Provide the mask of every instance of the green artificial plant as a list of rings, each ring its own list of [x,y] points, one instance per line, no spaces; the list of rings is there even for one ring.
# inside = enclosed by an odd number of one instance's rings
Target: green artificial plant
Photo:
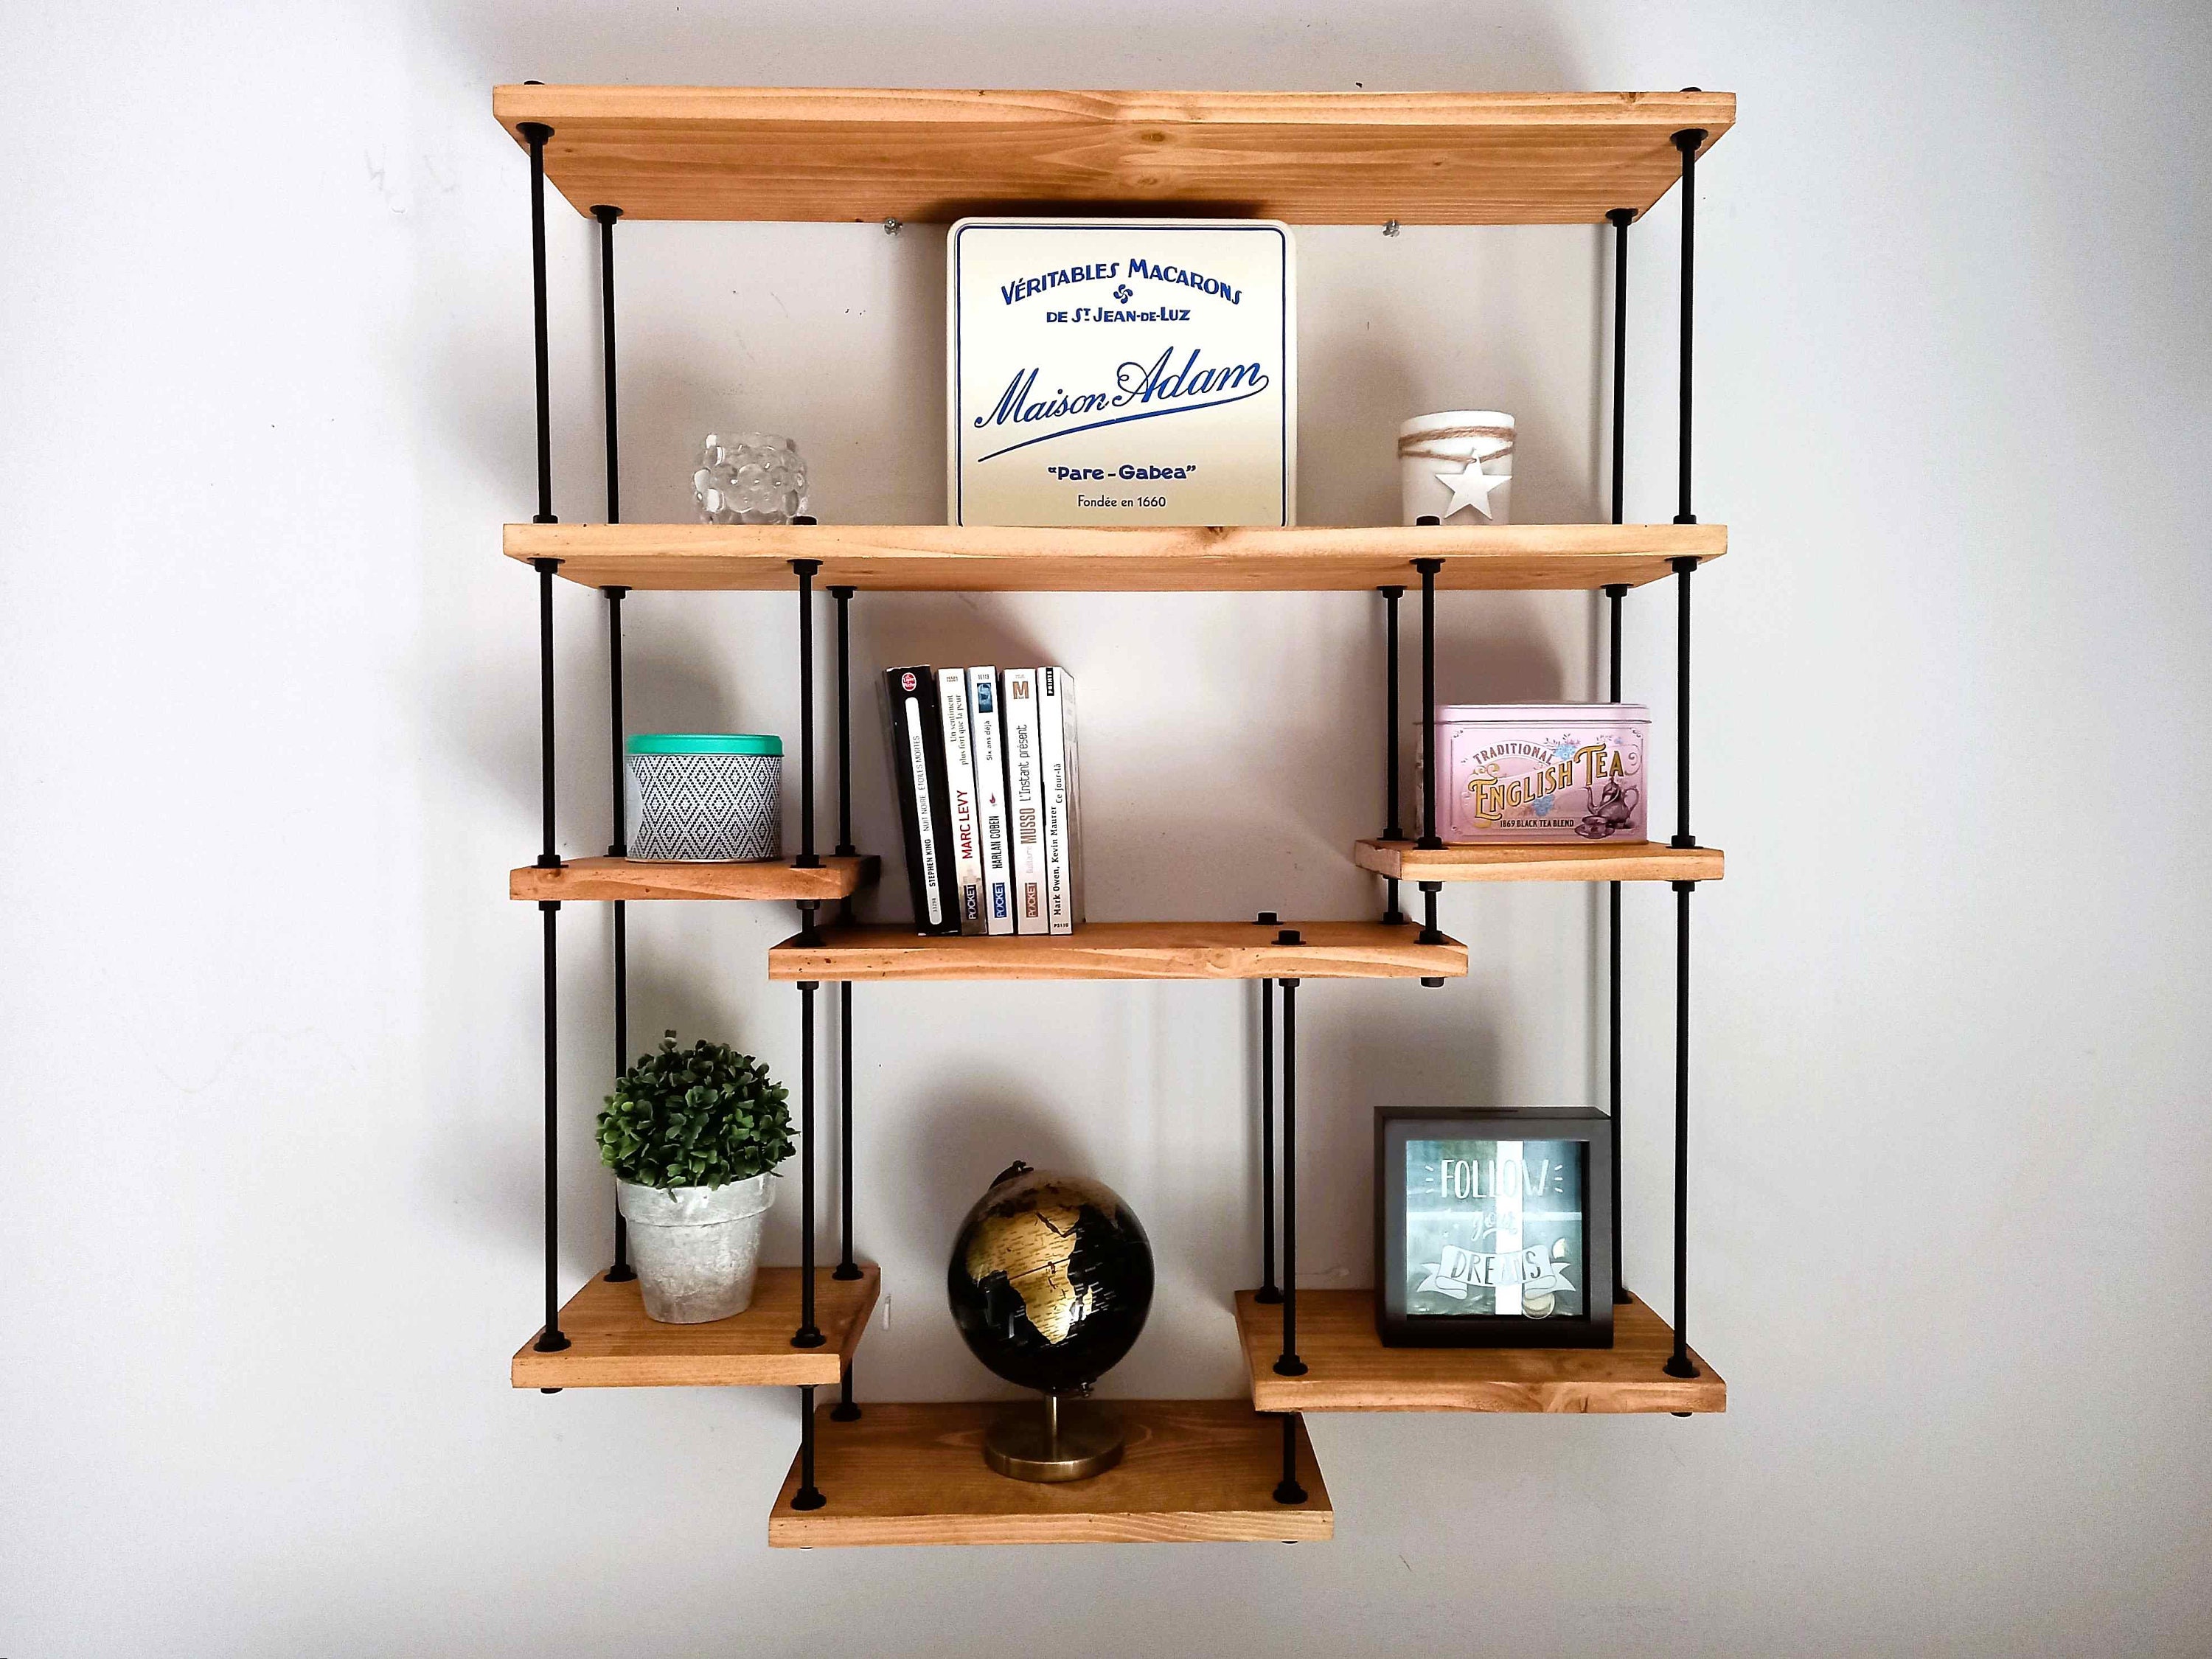
[[[699,1040],[689,1050],[678,1049],[673,1030],[667,1032],[656,1052],[646,1054],[620,1077],[597,1121],[603,1160],[623,1182],[662,1188],[694,1186],[714,1188],[771,1171],[793,1151],[786,1088],[772,1082],[763,1064],[725,1045]]]

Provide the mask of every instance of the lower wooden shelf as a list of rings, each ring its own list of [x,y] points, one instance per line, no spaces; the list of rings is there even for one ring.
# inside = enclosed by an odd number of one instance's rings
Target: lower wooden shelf
[[[1333,1536],[1333,1510],[1303,1425],[1293,1422],[1304,1504],[1278,1504],[1273,1495],[1281,1475],[1282,1419],[1259,1414],[1242,1401],[1103,1401],[1123,1419],[1128,1444],[1119,1466],[1090,1480],[1048,1486],[1011,1480],[989,1470],[980,1450],[984,1430],[1006,1403],[863,1404],[858,1422],[836,1423],[824,1406],[817,1412],[817,1488],[828,1500],[818,1510],[793,1510],[800,1470],[795,1458],[769,1521],[769,1542],[775,1547],[1211,1541],[1312,1541]]]
[[[1255,1291],[1237,1292],[1237,1317],[1256,1410],[1268,1412],[1718,1413],[1726,1409],[1726,1382],[1692,1350],[1698,1376],[1678,1380],[1662,1370],[1674,1342],[1671,1328],[1638,1298],[1614,1308],[1615,1346],[1610,1349],[1385,1347],[1376,1332],[1371,1290],[1300,1290],[1297,1297],[1297,1352],[1310,1369],[1302,1377],[1280,1376],[1272,1369],[1281,1351],[1282,1308],[1258,1303]]]
[[[827,902],[842,899],[877,879],[880,862],[875,856],[824,855],[818,867],[801,868],[793,862],[762,861],[705,863],[649,861],[610,857],[575,859],[556,868],[521,867],[510,871],[510,897],[517,900],[557,901],[763,900]]]
[[[1724,874],[1724,855],[1721,848],[1678,848],[1654,842],[1452,844],[1440,849],[1419,849],[1410,841],[1362,841],[1355,844],[1353,857],[1358,866],[1399,880],[1449,882],[1717,880]]]
[[[1468,948],[1455,939],[1423,946],[1416,927],[1369,921],[1310,921],[1274,924],[1203,922],[1091,922],[1062,936],[932,936],[896,927],[853,926],[823,928],[815,945],[787,938],[768,952],[771,980],[906,980],[921,981],[1456,977],[1468,973]],[[1297,945],[1277,942],[1285,929],[1299,934]]]
[[[879,1268],[862,1263],[859,1279],[838,1280],[828,1267],[816,1269],[816,1321],[826,1340],[822,1346],[805,1350],[790,1346],[799,1321],[801,1271],[796,1267],[761,1267],[752,1303],[742,1314],[703,1324],[665,1324],[647,1317],[636,1282],[611,1283],[596,1275],[562,1308],[559,1327],[571,1346],[556,1352],[540,1352],[533,1346],[537,1334],[513,1356],[510,1378],[516,1388],[837,1385],[875,1306],[880,1286]]]

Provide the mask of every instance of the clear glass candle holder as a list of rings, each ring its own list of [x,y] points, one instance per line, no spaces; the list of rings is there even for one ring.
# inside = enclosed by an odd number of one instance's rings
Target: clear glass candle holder
[[[702,522],[720,524],[783,524],[809,512],[807,468],[793,443],[787,437],[750,431],[731,435],[709,434],[704,439],[694,478],[695,498]]]

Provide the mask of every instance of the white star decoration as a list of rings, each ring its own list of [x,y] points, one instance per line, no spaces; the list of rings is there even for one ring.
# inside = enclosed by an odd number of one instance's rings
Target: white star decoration
[[[1471,507],[1486,521],[1490,517],[1487,504],[1490,493],[1498,487],[1509,482],[1509,475],[1487,476],[1480,473],[1479,462],[1470,461],[1462,473],[1437,471],[1433,476],[1450,488],[1452,495],[1450,502],[1440,516],[1446,521],[1462,507]]]

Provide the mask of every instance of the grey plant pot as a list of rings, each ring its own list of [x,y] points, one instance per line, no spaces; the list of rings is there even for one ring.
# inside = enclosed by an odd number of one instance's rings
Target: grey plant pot
[[[774,1200],[769,1176],[764,1174],[715,1188],[688,1187],[664,1189],[617,1181],[618,1209],[629,1226],[629,1258],[637,1273],[646,1315],[657,1322],[696,1324],[723,1319],[745,1310],[753,1297],[765,1216]]]

